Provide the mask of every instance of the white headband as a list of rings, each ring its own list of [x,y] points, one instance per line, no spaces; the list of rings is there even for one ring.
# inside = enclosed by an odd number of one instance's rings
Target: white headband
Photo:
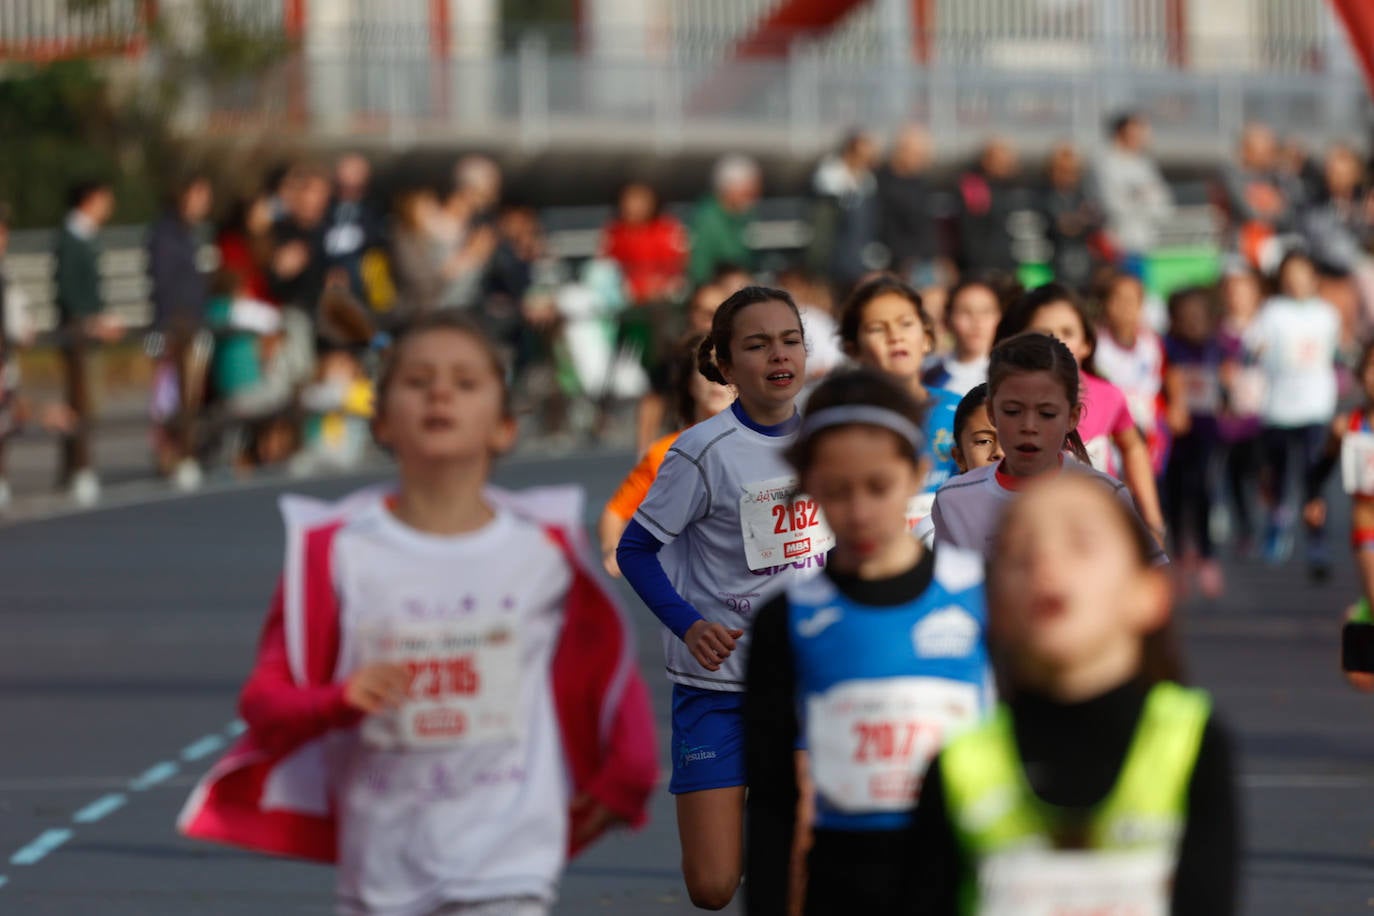
[[[841,405],[822,409],[806,416],[802,424],[800,436],[807,437],[823,429],[842,425],[859,424],[877,426],[891,431],[910,443],[918,453],[923,447],[925,437],[917,426],[905,417],[893,410],[871,405]]]

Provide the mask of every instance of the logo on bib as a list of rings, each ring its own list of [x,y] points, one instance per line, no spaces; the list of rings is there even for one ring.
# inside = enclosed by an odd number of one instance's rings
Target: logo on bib
[[[840,609],[830,605],[817,611],[810,617],[797,623],[797,632],[804,638],[813,638],[817,636],[829,627],[840,620],[842,615]]]
[[[811,546],[811,538],[805,538],[799,540],[788,542],[784,544],[784,556],[789,559],[806,555],[810,552]]]
[[[969,655],[977,644],[980,629],[976,620],[966,611],[959,607],[951,606],[930,613],[914,626],[912,632],[913,645],[918,656],[927,658],[942,657],[960,657]]]

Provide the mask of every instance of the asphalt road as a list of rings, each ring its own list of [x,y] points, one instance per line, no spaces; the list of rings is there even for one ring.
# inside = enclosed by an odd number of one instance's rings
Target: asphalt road
[[[280,483],[209,491],[188,499],[158,499],[0,527],[0,913],[88,916],[331,913],[330,870],[189,842],[174,833],[174,818],[186,794],[232,732],[236,693],[248,670],[258,629],[280,562],[281,536],[274,503]],[[1356,586],[1349,560],[1344,556],[1331,584],[1310,588],[1296,566],[1281,571],[1228,560],[1229,594],[1213,607],[1191,602],[1182,608],[1193,679],[1211,689],[1240,740],[1248,841],[1245,912],[1265,916],[1374,912],[1374,699],[1349,692],[1336,671],[1337,619]],[[671,801],[663,791],[656,798],[653,823],[642,834],[613,836],[570,867],[564,885],[559,914],[693,913],[681,884]],[[515,486],[575,480],[587,487],[596,510],[629,464],[629,456],[604,454],[548,460],[517,459],[502,468],[501,482]],[[667,698],[653,619],[637,606],[642,660],[652,686],[666,751]],[[354,479],[290,485],[292,489],[322,495],[340,494],[361,482]]]

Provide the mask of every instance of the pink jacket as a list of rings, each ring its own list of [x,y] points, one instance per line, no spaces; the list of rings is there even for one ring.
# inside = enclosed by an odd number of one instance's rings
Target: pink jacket
[[[332,862],[336,860],[336,824],[328,787],[323,738],[330,729],[354,727],[362,716],[343,701],[343,685],[333,680],[341,636],[331,557],[335,536],[353,515],[385,493],[373,487],[331,505],[288,495],[281,502],[287,529],[286,563],[260,641],[257,661],[240,697],[240,711],[248,729],[191,792],[177,823],[184,835],[276,854]],[[623,614],[584,557],[585,536],[581,532],[581,490],[565,487],[510,493],[489,489],[487,498],[542,526],[567,556],[573,574],[562,628],[552,662],[552,682],[567,764],[575,795],[587,794],[636,828],[645,822],[648,798],[657,780],[656,742],[649,694],[637,668],[632,632]],[[578,834],[579,820],[575,813],[569,836]]]

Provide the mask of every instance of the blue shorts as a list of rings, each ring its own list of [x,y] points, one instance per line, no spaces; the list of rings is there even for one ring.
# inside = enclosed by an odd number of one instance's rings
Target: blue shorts
[[[706,690],[674,683],[672,697],[672,774],[669,786],[670,794],[682,794],[705,790],[746,785],[744,746],[743,693]]]

